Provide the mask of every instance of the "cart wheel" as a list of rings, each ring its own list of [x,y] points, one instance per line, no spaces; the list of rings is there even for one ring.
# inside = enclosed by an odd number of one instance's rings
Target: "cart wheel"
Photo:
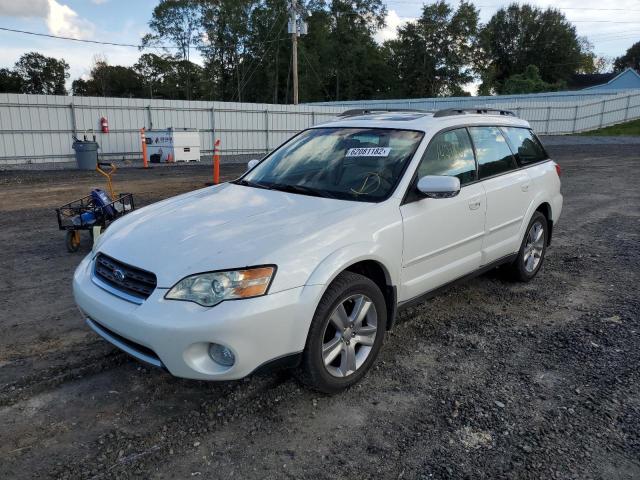
[[[72,253],[77,251],[80,245],[80,231],[76,230],[68,230],[66,233],[66,242],[67,250]]]

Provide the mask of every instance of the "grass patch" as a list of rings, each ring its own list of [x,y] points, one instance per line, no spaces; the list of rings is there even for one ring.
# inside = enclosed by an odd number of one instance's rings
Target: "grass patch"
[[[581,133],[578,135],[589,136],[640,136],[640,119],[632,121],[591,131]]]

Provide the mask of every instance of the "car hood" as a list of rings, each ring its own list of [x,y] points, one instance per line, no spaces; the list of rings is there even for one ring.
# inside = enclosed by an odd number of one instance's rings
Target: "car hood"
[[[277,264],[280,256],[285,254],[291,256],[291,249],[304,245],[322,245],[319,232],[352,215],[368,204],[254,188],[227,183],[214,187],[206,188],[168,199],[135,211],[116,221],[105,233],[98,246],[98,250],[123,262],[156,273],[159,288],[169,288],[185,276],[205,271],[236,268],[264,264]]]

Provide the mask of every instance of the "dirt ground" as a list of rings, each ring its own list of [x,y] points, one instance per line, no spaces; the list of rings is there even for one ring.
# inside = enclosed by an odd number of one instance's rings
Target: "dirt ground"
[[[0,171],[0,478],[221,478],[398,479],[487,478],[640,479],[640,201],[638,172],[640,151],[636,145],[553,146],[550,150],[563,168],[564,210],[541,274],[530,284],[511,284],[490,272],[405,313],[388,337],[377,364],[361,384],[333,398],[304,390],[286,371],[227,383],[207,383],[176,379],[161,371],[147,368],[116,350],[87,329],[73,303],[70,286],[73,269],[90,248],[87,238],[77,254],[67,254],[52,208],[81,195],[102,181],[92,173]],[[135,193],[140,205],[202,186],[211,176],[208,167],[186,167],[122,170],[117,177],[117,189]],[[226,179],[238,175],[240,166],[222,169]]]

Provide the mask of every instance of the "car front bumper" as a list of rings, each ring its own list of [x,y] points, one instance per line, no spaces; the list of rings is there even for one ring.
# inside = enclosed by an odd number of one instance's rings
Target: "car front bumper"
[[[207,308],[191,302],[164,299],[167,289],[158,288],[141,304],[132,303],[104,290],[93,282],[93,255],[89,255],[79,265],[74,275],[73,290],[76,303],[87,318],[87,322],[94,331],[124,351],[144,362],[166,368],[173,376],[204,380],[229,380],[243,378],[261,366],[281,357],[301,352],[304,348],[311,320],[323,290],[321,285],[303,286],[255,298],[222,302],[215,307]],[[209,357],[208,351],[210,343],[218,343],[230,349],[236,358],[232,367],[225,367],[215,362]]]

